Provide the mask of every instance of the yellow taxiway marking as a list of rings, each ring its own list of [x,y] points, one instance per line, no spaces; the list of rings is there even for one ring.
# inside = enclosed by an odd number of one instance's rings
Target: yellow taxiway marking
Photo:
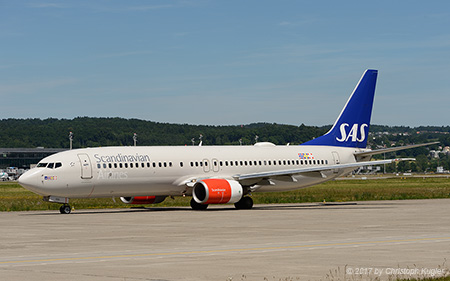
[[[250,248],[244,248],[207,250],[191,251],[150,253],[144,254],[134,254],[112,255],[85,257],[77,257],[57,258],[41,259],[19,260],[5,261],[1,261],[0,265],[11,264],[38,263],[47,262],[70,261],[93,260],[124,258],[146,257],[159,256],[174,256],[179,255],[204,254],[234,252],[250,252],[255,251],[278,250],[284,250],[306,248],[342,246],[348,246],[369,245],[391,243],[414,242],[444,240],[450,240],[450,237],[436,237],[432,238],[423,238],[401,239],[388,240],[372,241],[350,242],[326,243],[320,244],[295,245],[289,246],[256,247]]]

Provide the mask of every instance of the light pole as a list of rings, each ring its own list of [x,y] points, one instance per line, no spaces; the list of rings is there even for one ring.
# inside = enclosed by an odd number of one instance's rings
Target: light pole
[[[73,135],[73,132],[69,132],[69,136],[70,146],[70,150],[72,150]]]
[[[134,146],[136,146],[137,142],[137,135],[135,132],[133,136]]]

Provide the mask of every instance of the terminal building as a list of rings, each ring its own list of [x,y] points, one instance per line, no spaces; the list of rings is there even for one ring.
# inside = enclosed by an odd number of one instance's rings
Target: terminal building
[[[23,169],[29,169],[31,165],[37,164],[40,160],[46,157],[55,153],[67,150],[68,149],[56,148],[43,148],[37,147],[39,148],[0,148],[0,169],[6,169],[12,167]]]

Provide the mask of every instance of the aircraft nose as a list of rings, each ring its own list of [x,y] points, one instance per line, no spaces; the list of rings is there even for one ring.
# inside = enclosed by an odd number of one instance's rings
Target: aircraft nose
[[[43,193],[39,192],[42,187],[42,183],[40,179],[39,171],[38,171],[31,170],[26,172],[19,177],[18,182],[24,188],[36,193],[41,194]]]

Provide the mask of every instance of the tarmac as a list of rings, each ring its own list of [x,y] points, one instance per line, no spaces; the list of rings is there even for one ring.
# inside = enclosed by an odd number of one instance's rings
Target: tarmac
[[[394,277],[429,277],[449,274],[450,252],[450,200],[446,199],[424,200],[355,202],[348,204],[305,204],[255,205],[252,210],[235,210],[232,205],[214,206],[205,211],[194,211],[187,208],[114,209],[108,210],[75,210],[71,215],[63,215],[56,211],[6,212],[0,213],[0,280],[95,280],[114,280],[123,281],[146,280],[365,280],[387,280]]]

